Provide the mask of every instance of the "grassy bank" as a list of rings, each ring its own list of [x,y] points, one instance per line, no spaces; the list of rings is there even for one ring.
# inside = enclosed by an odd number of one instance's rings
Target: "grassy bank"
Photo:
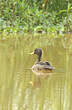
[[[49,0],[19,0],[1,0],[0,5],[0,32],[3,33],[3,32],[12,33],[25,32],[23,33],[32,32],[38,32],[40,33],[45,32],[49,33],[47,32],[54,32],[58,33],[63,32],[61,33],[66,32],[71,32],[72,30],[72,1],[70,0],[69,2],[65,0],[53,0],[55,1]]]

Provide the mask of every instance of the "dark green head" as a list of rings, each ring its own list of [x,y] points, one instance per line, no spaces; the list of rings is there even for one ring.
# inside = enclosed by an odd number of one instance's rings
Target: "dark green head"
[[[40,48],[36,48],[34,51],[34,55],[35,53],[38,57],[38,60],[39,62],[42,55],[42,50]]]

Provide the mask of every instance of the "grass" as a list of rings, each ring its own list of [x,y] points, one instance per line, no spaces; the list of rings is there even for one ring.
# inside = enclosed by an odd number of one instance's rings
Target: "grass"
[[[12,0],[14,1],[10,0],[5,0],[7,1],[1,0],[0,9],[0,33],[29,33],[27,32],[36,33],[34,32],[39,33],[49,33],[51,32],[56,33],[60,33],[71,32],[72,30],[72,2],[70,1],[68,2],[64,0],[62,1],[63,0],[57,1],[59,0],[54,1],[48,0],[49,1],[45,0],[46,1],[42,0],[38,1],[39,0]]]

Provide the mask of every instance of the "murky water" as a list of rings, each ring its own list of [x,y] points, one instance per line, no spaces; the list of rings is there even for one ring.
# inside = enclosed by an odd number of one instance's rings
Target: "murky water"
[[[36,35],[37,36],[31,35],[27,35],[29,36],[21,36],[20,38],[16,39],[10,38],[12,39],[2,40],[0,42],[0,110],[72,110],[72,76],[72,53],[71,42],[72,42],[70,37],[57,38],[53,39],[54,38],[49,38],[45,35],[46,36]],[[46,61],[46,60],[50,61],[55,68],[52,75],[47,78],[40,78],[40,85],[39,83],[36,85],[32,85],[31,82],[35,83],[38,79],[30,69],[34,63],[36,59],[36,56],[31,55],[27,54],[31,52],[36,48],[42,48],[43,52],[42,61]]]

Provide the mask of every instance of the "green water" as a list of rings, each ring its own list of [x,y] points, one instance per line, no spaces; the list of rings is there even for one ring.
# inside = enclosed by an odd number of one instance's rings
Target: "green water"
[[[71,38],[68,39],[64,37],[62,38],[48,38],[45,34],[45,36],[38,35],[40,36],[26,35],[28,36],[22,36],[19,38],[18,39],[14,38],[9,39],[0,41],[0,110],[72,110],[72,67],[72,59]],[[38,79],[31,70],[28,69],[31,68],[34,63],[36,59],[36,56],[31,55],[27,54],[31,52],[36,48],[42,48],[43,52],[42,61],[46,61],[47,60],[51,62],[51,63],[55,68],[52,75],[47,78],[40,78],[40,86],[39,84],[35,85],[33,85],[29,82],[36,82]]]

